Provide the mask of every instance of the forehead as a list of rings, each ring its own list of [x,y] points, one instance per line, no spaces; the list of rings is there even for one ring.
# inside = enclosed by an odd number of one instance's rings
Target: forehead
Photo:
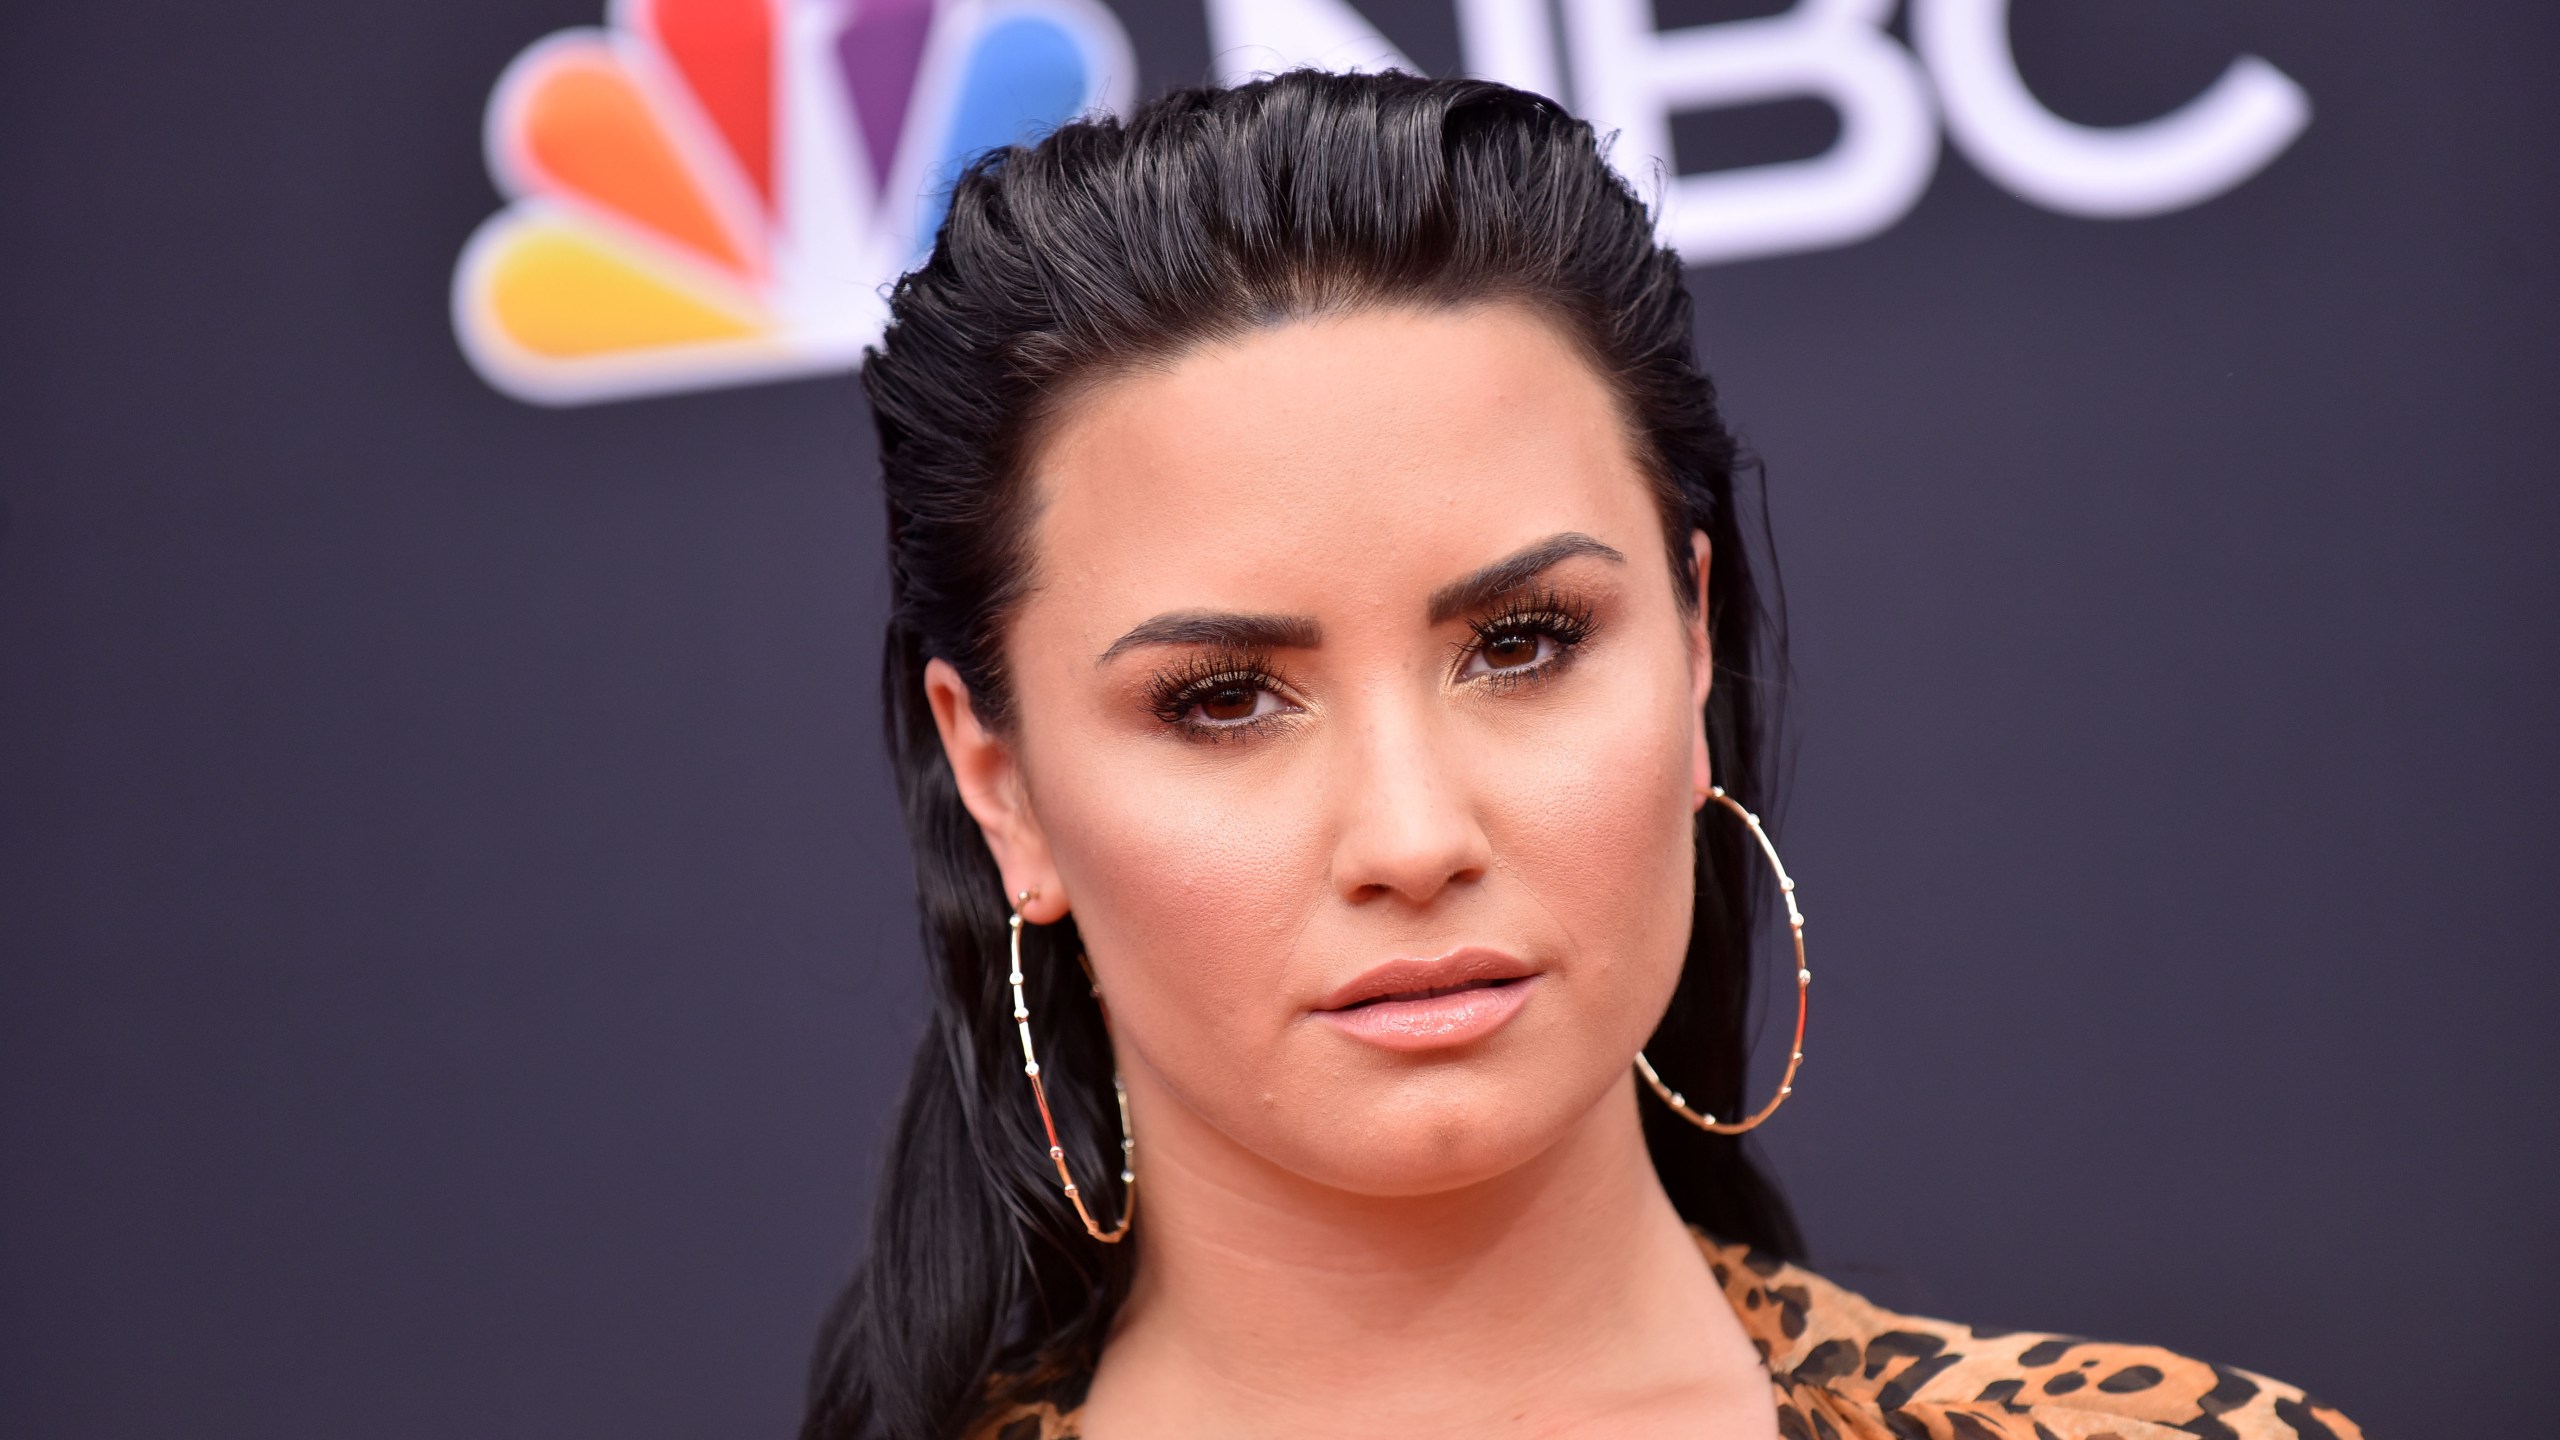
[[[1581,351],[1544,317],[1507,304],[1459,310],[1378,311],[1294,322],[1186,353],[1168,364],[1111,380],[1078,398],[1044,443],[1031,472],[1039,506],[1033,534],[1040,591],[1111,592],[1131,610],[1204,603],[1305,605],[1310,580],[1347,592],[1405,576],[1422,588],[1563,529],[1598,535],[1631,554],[1653,546],[1659,523],[1616,403]]]

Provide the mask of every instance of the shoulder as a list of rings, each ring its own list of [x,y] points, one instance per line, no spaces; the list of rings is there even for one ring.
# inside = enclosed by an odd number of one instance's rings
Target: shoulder
[[[1769,1366],[1780,1404],[1780,1433],[1789,1440],[2103,1440],[2363,1440],[2358,1426],[2290,1385],[2150,1347],[2030,1333],[1978,1331],[1964,1325],[1894,1314],[1795,1266],[1703,1238],[1700,1242],[1727,1297]]]

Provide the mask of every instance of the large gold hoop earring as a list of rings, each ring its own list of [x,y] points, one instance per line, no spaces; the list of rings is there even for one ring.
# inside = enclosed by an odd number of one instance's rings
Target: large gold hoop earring
[[[1810,976],[1804,944],[1804,918],[1796,897],[1796,889],[1758,817],[1719,787],[1710,787],[1709,795],[1744,821],[1778,878],[1780,894],[1786,908],[1796,961],[1797,1012],[1788,1061],[1775,1094],[1756,1112],[1739,1121],[1723,1122],[1688,1106],[1684,1096],[1664,1083],[1640,1049],[1634,1061],[1635,1069],[1663,1102],[1696,1127],[1717,1134],[1740,1135],[1765,1122],[1788,1098],[1802,1061]]]
[[[1072,1177],[1045,1092],[1031,1034],[1021,951],[1024,922],[1021,910],[1038,892],[1025,890],[1017,898],[1010,917],[1010,971],[1008,977],[1013,997],[1013,1013],[1025,1059],[1024,1070],[1030,1081],[1049,1144],[1048,1156],[1055,1166],[1065,1193],[1091,1236],[1104,1243],[1118,1244],[1129,1232],[1135,1209],[1134,1143],[1130,1137],[1128,1102],[1119,1076],[1114,1072],[1113,1083],[1121,1132],[1123,1164],[1120,1174],[1124,1187],[1124,1208],[1117,1227],[1105,1232],[1094,1219]]]

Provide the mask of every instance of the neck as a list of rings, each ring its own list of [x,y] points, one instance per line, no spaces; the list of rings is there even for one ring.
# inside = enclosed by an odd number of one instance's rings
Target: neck
[[[1687,1399],[1679,1433],[1696,1433],[1697,1403],[1724,1400],[1768,1410],[1766,1377],[1650,1165],[1631,1083],[1617,1087],[1548,1152],[1511,1171],[1460,1189],[1425,1196],[1363,1196],[1320,1185],[1247,1154],[1160,1092],[1149,1098],[1137,1279],[1099,1368],[1085,1415],[1085,1433],[1103,1440],[1160,1433],[1305,1434],[1560,1433],[1614,1414],[1622,1423],[1667,1399]]]

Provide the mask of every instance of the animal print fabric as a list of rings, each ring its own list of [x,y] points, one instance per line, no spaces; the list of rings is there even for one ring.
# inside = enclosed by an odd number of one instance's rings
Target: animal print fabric
[[[1800,1268],[1702,1238],[1700,1243],[1729,1301],[1771,1371],[1781,1437],[1790,1440],[2364,1440],[2358,1426],[2292,1387],[2253,1374],[2200,1362],[2155,1347],[2097,1342],[2046,1334],[1986,1332],[1953,1323],[1895,1315]]]
[[[2045,1334],[1992,1332],[1889,1312],[1800,1268],[1701,1236],[1699,1242],[1729,1302],[1770,1371],[1781,1440],[2364,1440],[2357,1425],[2289,1385],[2149,1347],[2098,1342]],[[971,1440],[1077,1440],[1077,1411],[1047,1399],[999,1403],[971,1432]]]

